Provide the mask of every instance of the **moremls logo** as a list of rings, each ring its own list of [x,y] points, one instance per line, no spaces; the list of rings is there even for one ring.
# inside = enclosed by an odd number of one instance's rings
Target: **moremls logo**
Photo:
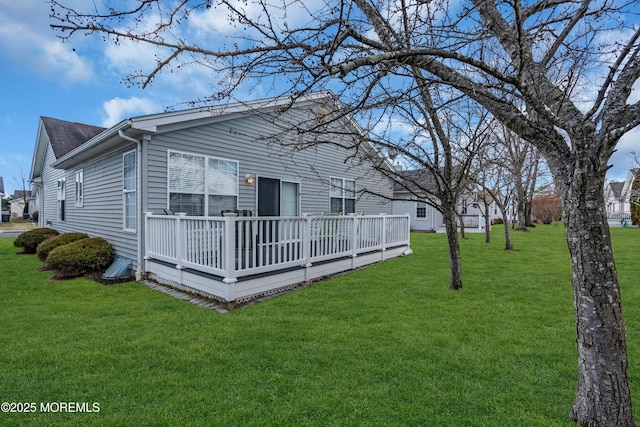
[[[47,412],[56,413],[60,412],[67,413],[85,413],[100,412],[100,404],[97,402],[40,402],[40,412]]]

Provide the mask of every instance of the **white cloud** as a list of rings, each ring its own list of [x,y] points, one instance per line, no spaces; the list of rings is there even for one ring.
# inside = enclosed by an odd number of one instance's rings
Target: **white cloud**
[[[627,104],[634,104],[639,101],[640,101],[640,80],[639,80],[637,81],[636,81],[632,88],[631,94],[630,95],[627,101]]]
[[[119,73],[130,73],[135,69],[153,69],[156,64],[156,56],[160,53],[159,49],[149,44],[130,40],[122,40],[117,44],[110,42],[106,42],[106,46],[104,52],[106,62],[111,69]]]
[[[634,152],[640,156],[640,127],[636,127],[636,128],[625,134],[620,140],[616,147],[616,151],[612,156],[608,164],[612,166],[607,173],[607,178],[614,180],[624,180],[630,168],[636,168],[639,166],[632,157],[630,153]]]
[[[157,113],[158,109],[154,103],[150,101],[136,97],[131,97],[127,99],[117,97],[103,103],[103,107],[106,117],[102,122],[102,126],[109,127],[114,125],[127,117]]]
[[[243,0],[231,0],[227,2],[236,10],[240,11],[246,17],[253,21],[266,25],[268,21],[276,29],[288,26],[292,28],[306,22],[313,21],[322,15],[326,16],[327,2],[320,0],[311,0],[287,2],[267,2],[267,13],[258,2],[247,2]],[[240,34],[245,35],[251,30],[236,19],[230,20],[229,17],[235,15],[231,13],[228,7],[224,5],[220,5],[192,13],[189,17],[188,24],[191,30],[200,38],[206,39],[211,37],[212,32],[222,35]]]
[[[12,59],[48,79],[64,84],[89,81],[95,76],[90,62],[80,57],[73,49],[71,45],[63,44],[55,35],[49,26],[47,4],[37,0],[26,0],[16,1],[0,0],[0,8],[3,12],[0,16],[0,54],[6,59]]]

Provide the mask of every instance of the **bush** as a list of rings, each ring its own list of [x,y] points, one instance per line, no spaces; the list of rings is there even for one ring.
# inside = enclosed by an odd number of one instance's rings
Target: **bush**
[[[60,235],[52,237],[43,241],[43,242],[39,244],[36,251],[38,257],[42,262],[46,261],[47,257],[52,250],[58,247],[78,240],[85,239],[89,237],[87,234],[83,233],[72,232],[70,233],[64,233]]]
[[[18,236],[13,243],[15,247],[23,248],[22,254],[35,254],[37,250],[38,245],[48,238],[59,235],[59,232],[50,228],[36,228],[23,233]]]
[[[58,270],[55,276],[57,278],[67,278],[78,277],[90,273],[104,270],[113,262],[113,250],[111,244],[101,237],[89,238],[75,241],[51,250],[46,260],[46,264],[50,268]]]
[[[630,198],[631,206],[631,223],[634,225],[640,225],[640,173],[638,173],[632,185],[631,200]]]
[[[533,200],[532,211],[532,215],[534,219],[543,223],[544,224],[549,224],[561,220],[562,212],[562,205],[560,197],[540,197]]]

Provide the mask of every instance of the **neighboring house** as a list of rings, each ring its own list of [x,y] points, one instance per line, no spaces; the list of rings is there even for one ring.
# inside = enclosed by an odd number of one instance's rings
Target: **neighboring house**
[[[411,231],[425,231],[446,232],[442,214],[428,200],[434,200],[434,196],[429,196],[424,190],[435,191],[435,183],[432,175],[418,170],[399,171],[400,178],[404,178],[404,184],[396,183],[394,189],[393,214],[410,214]],[[479,192],[475,189],[470,187],[462,196],[458,203],[457,212],[461,214],[464,221],[465,231],[474,232],[481,232],[485,230],[484,213],[484,205],[479,198]],[[494,202],[489,203],[489,215],[492,220],[501,217]]]
[[[626,206],[625,197],[623,193],[623,189],[625,186],[625,181],[608,181],[605,185],[604,191],[606,204],[608,213],[619,212],[624,212]]]
[[[127,260],[132,269],[175,284],[188,286],[224,300],[235,301],[240,290],[212,290],[216,286],[223,287],[240,280],[238,253],[234,265],[224,245],[241,245],[253,251],[261,244],[272,244],[271,265],[282,264],[280,258],[283,233],[293,225],[276,219],[329,212],[391,214],[392,182],[383,175],[374,171],[366,157],[377,153],[374,147],[362,145],[368,156],[356,156],[334,144],[313,144],[301,150],[286,146],[308,137],[297,132],[286,133],[271,120],[277,111],[281,123],[308,122],[316,127],[329,111],[340,108],[330,93],[318,93],[303,99],[280,98],[231,104],[220,107],[169,112],[126,119],[108,129],[43,117],[40,121],[30,179],[33,184],[40,225],[54,228],[60,232],[79,231],[106,238],[113,246],[117,255]],[[258,220],[249,225],[252,236],[241,235],[237,224],[235,242],[228,237],[230,221],[221,216],[223,211],[273,219],[268,232]],[[185,213],[192,223],[202,224],[208,235],[196,238],[210,243],[206,250],[199,247],[185,254],[180,247],[191,244],[197,230],[188,235],[177,235],[179,217],[173,213]],[[207,251],[199,261],[189,261],[190,269],[198,269],[205,259],[211,264],[197,274],[213,281],[214,285],[202,284],[204,279],[190,276],[188,284],[182,256],[195,256],[193,251]],[[353,122],[345,118],[326,126],[338,126],[344,139],[357,137],[342,131],[348,128],[360,131]],[[266,272],[268,267],[256,268],[264,261],[254,252],[251,265],[244,272]],[[157,240],[162,233],[174,233],[170,243],[159,244]],[[223,259],[212,260],[223,252]],[[291,278],[280,282],[290,284]],[[301,244],[291,237],[288,241]]]
[[[27,215],[31,213],[29,201],[32,199],[31,190],[15,190],[11,201],[10,209],[12,217],[23,217],[23,214],[27,214]]]
[[[632,186],[638,175],[638,168],[630,169],[625,180],[626,181],[609,181],[605,183],[604,194],[605,202],[610,225],[615,225],[623,221],[629,221],[630,217],[632,193]]]

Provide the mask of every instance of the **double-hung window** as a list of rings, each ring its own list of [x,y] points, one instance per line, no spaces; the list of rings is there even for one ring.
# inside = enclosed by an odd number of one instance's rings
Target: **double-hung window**
[[[423,201],[417,201],[416,210],[416,218],[426,218],[427,206],[425,202]]]
[[[57,202],[58,214],[57,219],[61,221],[65,221],[65,178],[63,177],[57,181]]]
[[[83,177],[83,171],[82,169],[75,172],[75,207],[83,207],[84,192]]]
[[[123,156],[123,203],[124,229],[128,231],[135,231],[137,228],[137,195],[136,162],[136,150],[125,153]]]
[[[197,216],[209,215],[214,216],[220,215],[223,210],[237,210],[238,190],[238,161],[223,159],[201,155],[169,151],[168,156],[169,209],[174,212],[184,212],[188,215]]]
[[[356,209],[356,181],[347,179],[331,177],[330,200],[330,206],[331,212],[346,214],[351,213],[355,213]]]

